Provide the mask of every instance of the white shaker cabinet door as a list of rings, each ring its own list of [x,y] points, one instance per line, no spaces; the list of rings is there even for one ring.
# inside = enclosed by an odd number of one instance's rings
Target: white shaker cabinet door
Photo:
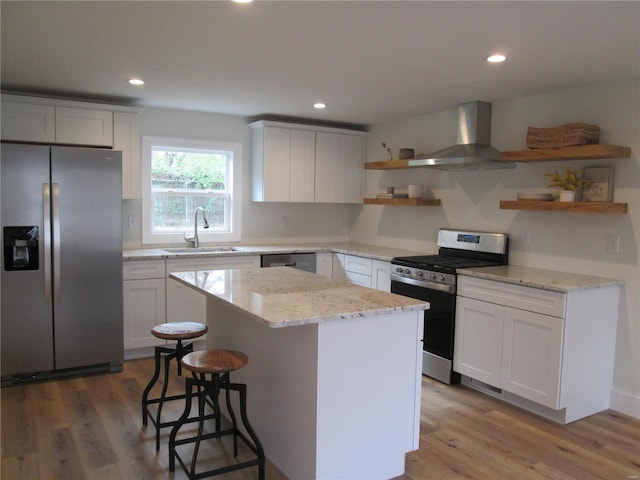
[[[263,166],[263,177],[262,181],[263,187],[263,201],[280,201],[284,202],[289,201],[290,169],[291,155],[291,130],[284,128],[264,127]]]
[[[100,146],[113,147],[113,112],[106,110],[99,110],[68,107],[56,107],[56,142],[66,144],[79,145]]]
[[[154,279],[129,280],[123,281],[123,317],[124,349],[126,350],[163,344],[166,342],[155,337],[150,333],[152,328],[165,322],[165,278],[156,278]]]
[[[497,388],[501,388],[502,352],[504,313],[504,307],[498,305],[457,296],[454,351],[454,370],[460,373],[481,381]]]
[[[55,143],[55,107],[52,106],[3,101],[1,108],[1,136],[2,140],[9,140],[48,143]]]
[[[289,201],[294,202],[314,202],[315,194],[315,140],[316,132],[307,130],[298,130],[292,129],[290,139],[290,170]]]
[[[361,191],[363,167],[362,163],[363,153],[363,141],[361,136],[331,133],[317,132],[316,137],[315,191],[315,201],[322,203],[362,203],[362,196]]]
[[[123,199],[131,199],[140,198],[141,194],[141,159],[140,144],[139,121],[139,115],[135,113],[114,112],[114,133],[113,135],[114,149],[122,151],[122,178],[123,186],[122,195]]]
[[[563,319],[512,308],[505,307],[504,335],[502,368],[502,389],[553,409],[559,409],[560,379],[563,338]]]

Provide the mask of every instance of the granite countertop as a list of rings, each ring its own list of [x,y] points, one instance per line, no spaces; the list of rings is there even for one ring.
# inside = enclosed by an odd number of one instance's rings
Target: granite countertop
[[[459,274],[519,285],[567,293],[568,291],[585,290],[610,286],[623,285],[623,281],[614,279],[592,276],[512,265],[457,269]]]
[[[394,312],[427,310],[430,306],[427,302],[334,280],[321,276],[287,267],[275,267],[271,268],[232,269],[180,272],[171,273],[171,277],[205,294],[222,299],[243,310],[257,321],[274,328],[314,324],[332,321],[389,314]]]
[[[390,261],[393,257],[417,255],[422,255],[426,253],[402,249],[357,243],[342,242],[340,243],[293,244],[256,245],[231,245],[220,251],[209,251],[205,248],[216,248],[205,244],[204,249],[198,251],[186,249],[180,249],[185,251],[177,252],[170,247],[164,247],[123,250],[123,261],[164,259],[197,258],[252,255],[280,253],[341,253],[355,255],[382,261]]]

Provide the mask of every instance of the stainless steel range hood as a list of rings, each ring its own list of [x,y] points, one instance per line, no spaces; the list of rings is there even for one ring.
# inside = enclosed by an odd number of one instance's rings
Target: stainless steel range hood
[[[476,101],[458,105],[458,109],[459,125],[458,123],[457,145],[452,146],[429,154],[422,154],[409,161],[409,166],[422,166],[446,170],[468,170],[514,168],[515,163],[500,161],[500,152],[490,145],[491,131],[491,103]]]

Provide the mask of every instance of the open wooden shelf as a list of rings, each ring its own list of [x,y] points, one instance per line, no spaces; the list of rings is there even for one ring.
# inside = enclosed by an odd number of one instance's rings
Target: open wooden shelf
[[[417,166],[411,167],[409,165],[409,160],[405,159],[405,160],[378,161],[376,162],[367,162],[363,165],[365,169],[380,170],[401,169],[412,168],[422,168]]]
[[[411,206],[441,206],[441,200],[439,199],[428,200],[419,198],[364,198],[364,204],[375,205],[388,205]]]
[[[631,149],[627,147],[612,145],[596,144],[594,145],[586,145],[554,148],[542,149],[531,149],[501,152],[501,161],[510,162],[523,162],[521,163],[533,162],[567,160],[609,159],[614,158],[630,158],[631,154]],[[409,160],[392,160],[388,161],[367,162],[363,165],[365,169],[380,170],[402,169],[413,168],[426,168],[423,166],[409,166]]]
[[[595,202],[564,202],[554,201],[522,200],[514,201],[508,200],[500,200],[500,209],[505,210],[549,211],[577,212],[592,213],[627,213],[628,207],[627,203]]]
[[[546,161],[569,160],[603,159],[608,158],[629,158],[631,149],[628,147],[600,144],[587,145],[541,149],[531,149],[501,152],[501,160],[513,162],[533,162]]]

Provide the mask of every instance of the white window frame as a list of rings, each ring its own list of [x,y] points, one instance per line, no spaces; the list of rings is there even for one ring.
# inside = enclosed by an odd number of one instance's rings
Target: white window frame
[[[231,185],[230,212],[230,232],[215,232],[210,229],[198,228],[198,235],[201,243],[214,243],[239,241],[241,237],[240,227],[241,223],[241,182],[240,167],[242,160],[242,149],[240,143],[192,139],[143,136],[142,141],[142,240],[142,244],[187,245],[182,233],[153,233],[152,228],[153,203],[151,187],[151,153],[154,146],[159,146],[182,149],[194,149],[232,151],[233,159],[230,166]],[[189,236],[193,236],[193,227],[184,232]]]

